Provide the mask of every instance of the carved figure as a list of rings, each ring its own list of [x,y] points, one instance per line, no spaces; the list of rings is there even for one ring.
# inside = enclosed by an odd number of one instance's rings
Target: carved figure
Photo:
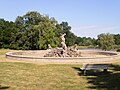
[[[50,44],[48,44],[48,49],[52,49],[52,48]]]
[[[65,34],[61,34],[61,36],[60,36],[62,48],[65,50],[67,49],[67,47],[65,43],[65,38],[63,37],[67,34],[63,33]]]
[[[63,33],[65,34],[60,34],[61,36],[60,35],[61,42],[64,42],[65,44],[65,38],[63,37],[67,34]]]

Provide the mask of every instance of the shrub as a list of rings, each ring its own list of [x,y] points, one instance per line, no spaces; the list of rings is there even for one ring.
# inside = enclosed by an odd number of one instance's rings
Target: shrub
[[[118,51],[116,52],[120,52],[120,48],[116,50]]]

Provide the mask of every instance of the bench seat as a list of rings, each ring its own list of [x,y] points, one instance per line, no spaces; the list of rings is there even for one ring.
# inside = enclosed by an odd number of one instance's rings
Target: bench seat
[[[108,67],[112,64],[83,64],[82,68],[80,69],[82,70],[84,75],[85,75],[87,70],[102,70],[106,71],[110,68]]]

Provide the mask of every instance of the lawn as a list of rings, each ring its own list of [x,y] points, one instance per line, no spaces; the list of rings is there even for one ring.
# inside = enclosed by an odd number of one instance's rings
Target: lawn
[[[11,50],[6,50],[2,49],[1,51],[0,49],[0,61],[3,61],[1,62],[0,63],[0,89],[17,90],[94,90],[120,90],[120,62],[114,63],[111,69],[108,73],[105,74],[101,72],[98,72],[98,73],[94,75],[82,76],[79,73],[79,68],[83,65],[81,64],[41,64],[21,62],[10,62],[6,59],[5,58],[4,54],[9,51]]]

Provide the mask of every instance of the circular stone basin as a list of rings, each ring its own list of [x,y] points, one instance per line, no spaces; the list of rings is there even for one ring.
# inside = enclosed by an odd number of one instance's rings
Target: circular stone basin
[[[82,57],[44,57],[45,54],[49,52],[49,50],[24,50],[26,51],[11,52],[6,53],[6,58],[18,60],[28,61],[39,62],[56,62],[61,63],[61,62],[65,63],[66,62],[73,63],[77,63],[81,62],[79,63],[94,62],[109,62],[116,59],[117,57],[118,59],[119,54],[115,52],[104,51],[92,50],[77,50],[80,52],[81,56]]]

